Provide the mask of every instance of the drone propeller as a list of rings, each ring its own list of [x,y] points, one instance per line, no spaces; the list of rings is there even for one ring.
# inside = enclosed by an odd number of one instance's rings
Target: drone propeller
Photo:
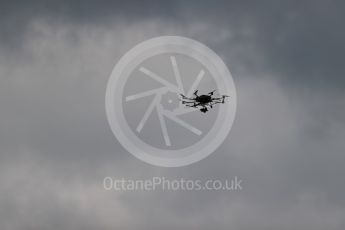
[[[199,96],[197,95],[198,91],[198,90],[197,90],[193,93],[195,96]]]
[[[210,92],[209,95],[212,96],[216,90],[214,90]]]
[[[223,95],[222,96],[222,103],[224,104],[225,103],[225,99],[226,97],[230,97],[231,96]]]
[[[198,106],[194,105],[188,105],[188,104],[184,106],[189,107],[195,108]]]

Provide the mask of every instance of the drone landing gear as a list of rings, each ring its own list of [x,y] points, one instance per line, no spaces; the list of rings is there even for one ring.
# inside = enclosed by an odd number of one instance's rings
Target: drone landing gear
[[[205,107],[204,107],[199,110],[204,113],[205,113],[209,110]]]

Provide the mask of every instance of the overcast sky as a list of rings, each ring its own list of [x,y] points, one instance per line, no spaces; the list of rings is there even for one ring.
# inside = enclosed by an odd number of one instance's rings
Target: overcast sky
[[[293,230],[343,230],[345,226],[345,88],[344,41],[345,3],[341,1],[127,1],[29,1],[0,1],[0,228],[5,230],[112,229],[178,229]],[[222,145],[210,157],[189,166],[178,168],[165,168],[149,165],[130,155],[115,138],[108,125],[105,113],[104,100],[107,81],[114,65],[133,46],[147,39],[164,35],[178,35],[198,40],[214,50],[224,61],[232,73],[237,90],[238,102],[237,114],[232,130]],[[112,192],[103,190],[102,181],[105,176],[139,179],[160,176],[171,178],[203,179],[212,178],[224,179],[239,176],[243,181],[244,191],[232,192],[213,191],[191,192]]]

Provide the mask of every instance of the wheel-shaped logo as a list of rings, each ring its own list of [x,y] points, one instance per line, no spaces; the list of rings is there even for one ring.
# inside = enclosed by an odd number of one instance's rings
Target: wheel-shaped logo
[[[198,161],[210,155],[226,138],[233,124],[237,103],[235,86],[231,75],[223,61],[210,49],[197,41],[183,37],[173,36],[164,36],[150,39],[139,44],[126,53],[115,66],[108,82],[106,93],[106,111],[108,120],[113,133],[126,150],[141,160],[154,165],[168,167],[175,167],[187,165]]]

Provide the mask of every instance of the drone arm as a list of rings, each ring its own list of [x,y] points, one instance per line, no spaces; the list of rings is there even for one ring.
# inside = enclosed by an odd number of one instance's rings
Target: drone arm
[[[179,95],[182,97],[182,101],[183,99],[188,100],[195,100],[192,98],[186,97],[185,95],[181,94]]]
[[[183,104],[190,103],[196,103],[193,101],[182,101]]]

